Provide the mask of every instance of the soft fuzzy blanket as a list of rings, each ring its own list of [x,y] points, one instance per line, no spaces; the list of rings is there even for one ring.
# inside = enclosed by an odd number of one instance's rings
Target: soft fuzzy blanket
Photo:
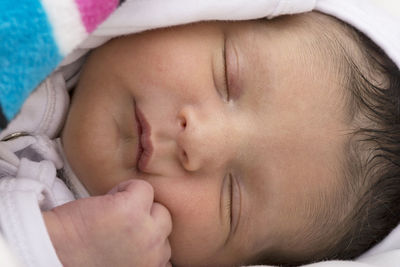
[[[149,29],[205,20],[228,20],[251,19],[304,12],[314,9],[337,17],[359,28],[379,45],[394,61],[400,68],[400,30],[399,23],[379,14],[373,7],[366,5],[367,0],[127,0],[122,7],[116,10],[123,0],[0,0],[0,133],[18,113],[27,97],[62,61],[68,55],[65,61],[71,62],[82,54],[82,49],[87,51],[112,37],[141,31]],[[355,261],[329,261],[308,265],[314,267],[400,267],[400,225],[384,241]],[[399,7],[399,0],[374,0],[378,3],[393,3],[390,7]],[[114,15],[94,33],[93,32],[113,11]],[[0,261],[4,266],[4,256],[0,237]],[[90,34],[91,41],[74,51]]]
[[[39,83],[53,71],[65,56],[69,53],[103,22],[118,6],[122,1],[116,0],[18,0],[0,1],[0,130],[4,128],[7,124],[19,111],[24,101]]]

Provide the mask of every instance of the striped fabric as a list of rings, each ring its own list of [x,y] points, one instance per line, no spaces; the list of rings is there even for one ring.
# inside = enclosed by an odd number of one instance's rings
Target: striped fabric
[[[102,22],[120,5],[120,0],[3,0],[0,3],[0,130],[5,128],[8,122],[16,116],[25,100],[29,95],[57,66],[65,56],[69,53],[93,31]]]

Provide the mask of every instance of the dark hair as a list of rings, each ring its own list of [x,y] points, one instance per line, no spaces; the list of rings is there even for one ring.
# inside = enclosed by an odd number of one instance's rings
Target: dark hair
[[[255,263],[279,264],[285,266],[294,266],[322,260],[350,260],[356,258],[382,240],[399,224],[400,220],[400,70],[384,51],[366,36],[349,25],[332,17],[312,12],[309,21],[313,21],[322,42],[318,46],[328,44],[326,52],[331,53],[331,58],[337,66],[339,75],[344,76],[343,85],[346,91],[344,97],[347,114],[347,123],[351,127],[348,140],[344,150],[343,171],[341,175],[342,184],[336,190],[337,194],[332,201],[328,201],[320,214],[316,214],[315,219],[311,226],[314,230],[310,240],[318,247],[304,255],[297,255],[293,258],[284,252],[273,255],[261,255]],[[339,31],[331,31],[326,28],[326,19],[333,21],[339,26]],[[329,219],[322,218],[325,214]],[[353,43],[348,46],[343,43]],[[308,27],[310,31],[314,27]]]
[[[363,34],[350,27],[349,32],[359,45],[361,54],[361,61],[348,54],[344,55],[350,71],[348,86],[350,95],[348,109],[355,129],[347,145],[348,158],[346,164],[348,174],[346,175],[347,193],[352,194],[356,201],[352,209],[345,219],[342,225],[341,236],[334,246],[329,249],[325,259],[353,259],[363,253],[386,237],[400,222],[400,71],[394,62],[373,42]]]

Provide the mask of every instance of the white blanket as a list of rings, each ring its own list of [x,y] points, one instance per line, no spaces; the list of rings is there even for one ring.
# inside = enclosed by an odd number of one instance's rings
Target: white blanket
[[[358,28],[369,36],[384,49],[389,56],[400,66],[400,20],[395,19],[388,15],[384,15],[367,5],[367,0],[127,0],[122,6],[77,49],[65,59],[61,65],[66,77],[81,64],[75,64],[79,58],[93,48],[97,47],[111,38],[116,36],[129,34],[151,29],[205,20],[237,20],[254,19],[264,17],[273,17],[285,14],[291,14],[309,11],[315,9],[336,16]],[[355,261],[331,261],[312,264],[307,266],[320,267],[400,267],[400,226],[381,243]],[[400,0],[376,0],[375,2],[383,4],[392,8],[397,7],[399,11],[389,12],[393,14],[400,14]],[[8,254],[0,254],[0,260],[1,266],[15,266],[7,263]],[[0,252],[6,251],[0,248]]]

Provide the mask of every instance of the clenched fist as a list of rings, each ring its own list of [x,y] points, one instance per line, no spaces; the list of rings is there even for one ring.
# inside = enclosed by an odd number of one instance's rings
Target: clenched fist
[[[141,180],[129,180],[117,186],[106,195],[76,200],[55,208],[50,211],[43,212],[44,219],[53,244],[61,261],[64,266],[157,266],[170,266],[171,250],[168,237],[172,229],[171,217],[167,209],[160,204],[154,202],[154,191],[150,184]]]

